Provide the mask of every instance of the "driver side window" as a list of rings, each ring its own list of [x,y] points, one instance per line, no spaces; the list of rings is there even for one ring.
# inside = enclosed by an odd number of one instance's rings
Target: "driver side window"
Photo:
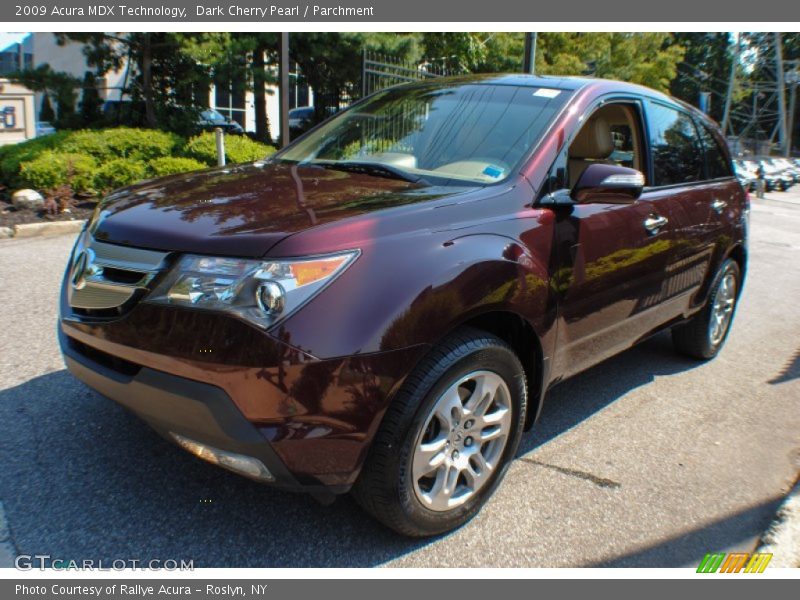
[[[611,103],[598,108],[587,120],[569,146],[562,185],[571,189],[577,182],[584,170],[591,164],[596,163],[623,166],[644,172],[644,158],[642,154],[642,138],[641,120],[638,106],[631,103]]]

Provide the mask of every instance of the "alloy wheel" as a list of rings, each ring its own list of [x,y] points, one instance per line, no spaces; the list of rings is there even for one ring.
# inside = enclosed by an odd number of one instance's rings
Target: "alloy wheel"
[[[727,272],[721,281],[714,299],[709,326],[709,339],[712,345],[717,346],[724,338],[730,324],[736,299],[736,278],[733,272]]]
[[[511,432],[512,416],[510,391],[502,377],[494,372],[481,370],[469,373],[450,386],[434,403],[415,441],[411,472],[415,494],[421,503],[432,511],[448,511],[465,503],[487,484],[500,462]]]

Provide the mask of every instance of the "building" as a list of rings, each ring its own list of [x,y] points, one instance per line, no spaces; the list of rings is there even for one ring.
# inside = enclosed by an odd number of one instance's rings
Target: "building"
[[[29,34],[23,41],[0,50],[0,75],[19,70],[20,64],[32,69],[47,63],[55,71],[65,72],[82,79],[87,71],[93,70],[87,65],[82,43],[72,42],[58,46],[54,33],[37,32]],[[244,81],[218,81],[211,85],[208,95],[208,107],[216,110],[239,123],[248,132],[255,132],[255,112],[254,95]],[[131,65],[123,64],[119,71],[108,72],[98,79],[98,90],[102,100],[115,102],[127,100],[124,91]],[[290,74],[290,108],[313,105],[313,92],[308,86],[298,82],[297,72]],[[267,86],[266,95],[267,114],[274,136],[279,130],[280,114],[278,88],[274,86]],[[35,99],[35,114],[37,119],[42,106],[43,94],[37,93]]]

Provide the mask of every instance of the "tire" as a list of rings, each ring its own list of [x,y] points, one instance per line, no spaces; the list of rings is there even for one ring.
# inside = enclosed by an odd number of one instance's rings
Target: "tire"
[[[497,337],[477,329],[461,328],[433,348],[408,377],[392,401],[379,429],[353,491],[356,501],[377,520],[399,533],[413,537],[436,535],[459,527],[475,516],[497,487],[518,447],[527,409],[527,387],[524,368],[511,347]],[[492,389],[494,393],[482,394],[475,391]],[[480,441],[492,435],[494,440]]]
[[[738,265],[733,259],[727,259],[723,264],[713,282],[707,303],[704,308],[687,322],[672,328],[672,338],[674,347],[677,351],[690,357],[702,360],[707,360],[715,357],[723,346],[729,332],[733,319],[741,285],[741,273]],[[712,325],[712,319],[719,318],[719,311],[722,304],[726,309],[725,323],[721,325],[721,329],[715,329]],[[731,281],[734,286],[730,289]]]

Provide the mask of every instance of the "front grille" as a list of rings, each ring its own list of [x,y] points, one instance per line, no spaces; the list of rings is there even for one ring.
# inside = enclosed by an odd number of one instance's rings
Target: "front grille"
[[[138,301],[148,288],[149,283],[165,267],[166,259],[169,253],[117,245],[96,241],[88,232],[84,232],[76,245],[68,283],[68,301],[75,313],[83,316],[106,317],[118,316]]]

